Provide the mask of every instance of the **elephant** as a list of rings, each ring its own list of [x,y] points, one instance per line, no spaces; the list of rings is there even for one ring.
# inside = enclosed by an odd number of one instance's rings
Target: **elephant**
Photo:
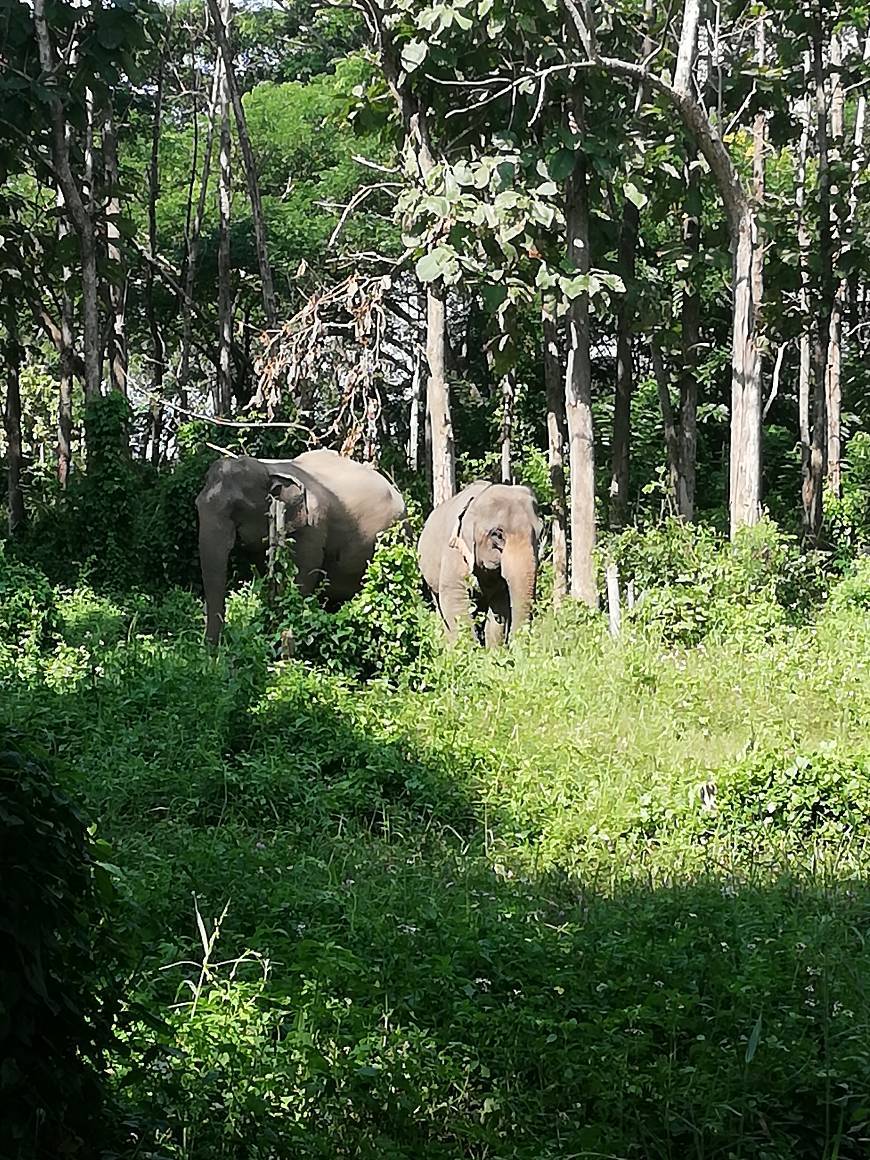
[[[529,619],[535,594],[538,566],[538,547],[542,526],[533,492],[526,486],[477,481],[434,509],[426,521],[417,548],[422,575],[435,600],[450,640],[455,640],[460,624],[471,622],[467,581],[473,576],[479,589],[478,602],[486,612],[484,639],[488,648],[506,643],[514,631]]]
[[[394,486],[374,468],[320,448],[287,460],[270,460],[247,457],[222,458],[211,464],[196,502],[199,524],[199,550],[207,613],[206,638],[216,645],[224,623],[228,560],[231,549],[238,540],[260,572],[265,570],[268,549],[270,496],[283,501],[283,530],[290,540],[297,570],[296,583],[303,594],[310,594],[323,578],[328,601],[334,608],[358,593],[379,533],[406,517],[405,502]]]

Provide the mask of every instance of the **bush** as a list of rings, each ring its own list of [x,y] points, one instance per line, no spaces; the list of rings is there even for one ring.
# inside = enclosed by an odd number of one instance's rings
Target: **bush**
[[[632,578],[640,598],[634,618],[641,623],[656,626],[667,642],[693,647],[707,638],[742,631],[766,634],[782,624],[803,622],[824,597],[825,579],[819,554],[801,554],[796,541],[767,520],[741,531],[733,544],[724,540],[709,528],[673,520],[647,530],[629,529],[607,542],[602,553],[617,563],[623,583]]]
[[[358,679],[379,677],[401,686],[416,686],[424,682],[438,646],[434,620],[424,603],[415,549],[408,541],[403,527],[397,526],[382,534],[358,594],[333,614],[322,607],[319,596],[303,597],[294,583],[292,561],[284,561],[270,627],[277,646],[291,638],[294,656],[318,664],[329,671]]]
[[[39,760],[0,740],[0,940],[0,1092],[3,1106],[4,1156],[17,1160],[65,1155],[92,1157],[105,1129],[104,1093],[99,1073],[112,1040],[112,1024],[119,997],[117,947],[106,932],[107,908],[114,893],[109,873],[101,858],[106,852],[93,841],[81,816]]]
[[[54,592],[47,578],[39,569],[27,565],[10,557],[0,541],[0,661],[22,653],[36,655],[55,625],[56,613]]]
[[[832,747],[805,752],[760,751],[750,753],[717,787],[717,810],[728,829],[749,830],[768,829],[776,831],[799,843],[814,835],[830,838],[865,833],[870,817],[870,758],[861,754],[846,754]]]

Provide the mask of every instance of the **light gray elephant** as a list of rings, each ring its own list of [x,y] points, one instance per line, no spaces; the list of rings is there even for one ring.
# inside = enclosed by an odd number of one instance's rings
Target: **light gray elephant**
[[[215,644],[221,635],[225,614],[228,556],[237,540],[261,573],[265,569],[268,545],[270,496],[284,501],[284,527],[297,569],[297,583],[303,594],[310,594],[323,578],[326,583],[326,597],[333,606],[343,603],[358,592],[378,534],[405,517],[405,504],[399,492],[377,470],[328,450],[313,450],[290,460],[261,460],[248,457],[222,458],[211,465],[196,501],[199,521],[199,551],[207,611],[206,637]]]
[[[478,602],[486,610],[485,641],[488,648],[505,643],[513,632],[529,619],[535,594],[538,566],[538,546],[542,525],[533,492],[525,486],[476,482],[438,507],[429,515],[419,540],[418,553],[422,574],[432,593],[451,639],[455,639],[460,624],[471,622],[468,587],[469,577],[475,578],[479,591]]]

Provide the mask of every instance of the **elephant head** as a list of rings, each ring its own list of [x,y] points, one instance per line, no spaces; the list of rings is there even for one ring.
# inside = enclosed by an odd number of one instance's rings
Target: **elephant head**
[[[493,483],[474,497],[459,518],[454,540],[460,548],[470,570],[474,572],[482,588],[498,586],[499,576],[506,586],[509,599],[509,632],[514,631],[529,619],[535,595],[538,566],[538,548],[542,527],[534,494],[525,486]]]
[[[196,501],[199,521],[199,549],[207,612],[207,639],[214,644],[219,639],[224,622],[228,564],[231,550],[237,541],[247,550],[258,567],[263,568],[269,535],[269,497],[279,498],[279,538],[297,531],[310,521],[310,508],[307,490],[301,481],[285,470],[275,473],[260,461],[247,457],[221,459],[210,467],[203,487]]]

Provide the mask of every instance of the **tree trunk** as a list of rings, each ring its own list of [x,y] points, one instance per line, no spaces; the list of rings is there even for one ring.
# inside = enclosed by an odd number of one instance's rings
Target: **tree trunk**
[[[761,387],[758,349],[755,339],[755,305],[753,293],[755,215],[748,210],[739,221],[734,261],[734,316],[732,350],[732,390],[730,468],[730,514],[731,536],[735,536],[740,527],[757,523],[761,513]]]
[[[502,401],[501,448],[501,482],[509,484],[513,482],[512,459],[512,441],[516,386],[516,378],[515,371],[511,370],[503,376],[501,385]]]
[[[242,157],[251,208],[265,316],[267,325],[274,326],[277,320],[277,309],[267,246],[266,232],[256,166],[250,142],[243,103],[235,75],[230,39],[230,22],[232,15],[230,0],[223,0],[219,10],[217,0],[208,0],[220,52],[222,57],[228,95],[232,104],[237,131],[238,143]]]
[[[108,354],[109,373],[111,388],[127,396],[127,382],[128,364],[125,317],[126,299],[126,271],[123,267],[118,220],[120,215],[119,176],[116,134],[112,112],[110,107],[106,113],[103,130],[103,157],[108,195],[106,228],[107,254],[110,266],[108,281],[108,289],[111,323]]]
[[[661,349],[657,340],[654,336],[651,340],[651,356],[663,423],[663,429],[668,467],[668,500],[672,509],[682,516],[680,501],[684,483],[684,474],[681,462],[681,445],[672,403],[668,378]]]
[[[634,385],[632,330],[634,311],[631,297],[635,278],[637,241],[639,226],[639,210],[633,203],[627,199],[624,203],[618,253],[618,270],[628,292],[621,297],[617,313],[616,362],[616,387],[614,405],[612,460],[609,509],[610,525],[613,529],[623,528],[627,519],[630,455],[631,402]]]
[[[547,405],[548,455],[550,483],[553,495],[552,542],[553,572],[553,595],[554,607],[558,608],[566,596],[568,589],[568,575],[566,493],[564,462],[564,451],[566,439],[565,397],[555,300],[551,297],[545,297],[542,310],[544,356],[544,371]]]
[[[227,70],[221,60],[220,67],[219,113],[220,133],[218,287],[219,354],[215,414],[226,415],[230,411],[232,395],[232,356],[233,310],[232,274],[230,260],[231,178],[231,146],[229,112],[229,80]],[[229,26],[231,8],[229,0],[221,0],[224,25]]]
[[[755,242],[755,213],[736,168],[718,130],[695,95],[692,79],[700,14],[700,0],[684,0],[679,54],[673,85],[646,65],[598,55],[586,31],[588,62],[578,62],[578,67],[585,66],[642,81],[671,101],[682,119],[684,127],[706,159],[720,192],[728,221],[734,264],[732,350],[732,408],[730,500],[732,537],[740,526],[757,522],[760,517],[761,471],[761,390],[755,315],[757,306],[752,297],[752,255]],[[573,2],[568,9],[579,30],[585,28],[579,10]]]
[[[570,479],[571,573],[571,596],[595,608],[599,606],[593,553],[595,545],[595,490],[590,345],[589,295],[585,291],[574,298],[568,306],[568,354],[565,382],[566,416],[568,436]],[[578,150],[573,171],[567,182],[565,211],[569,262],[581,275],[588,274],[590,266],[587,179],[585,155]],[[583,120],[583,93],[578,87],[574,92],[573,111],[577,126],[582,132]]]
[[[420,418],[423,380],[420,354],[415,344],[411,392],[409,404],[409,436],[408,459],[410,470],[415,476],[419,470],[420,458]]]
[[[150,433],[151,461],[154,466],[159,465],[163,420],[162,394],[166,363],[165,345],[158,321],[154,297],[154,263],[149,261],[146,271],[145,302],[151,341],[152,370],[151,374]],[[159,169],[159,153],[164,81],[164,60],[161,54],[158,70],[151,138],[151,148],[148,172],[148,215],[149,253],[153,260],[157,254],[157,224],[156,209],[160,192]]]
[[[7,447],[7,478],[8,530],[10,537],[24,526],[26,515],[22,487],[23,453],[21,422],[20,373],[22,352],[16,331],[10,327],[7,332],[5,357],[6,365],[6,404],[4,412],[4,419]]]
[[[829,330],[826,373],[826,403],[828,423],[827,438],[827,483],[833,495],[839,497],[841,492],[841,415],[842,403],[841,380],[841,354],[842,318],[847,289],[846,279],[841,279],[833,292]],[[830,41],[830,59],[832,67],[831,119],[831,145],[835,155],[842,157],[844,137],[844,94],[840,69],[842,61],[840,36],[835,32]],[[832,251],[840,251],[845,223],[839,212],[834,217],[832,224]]]
[[[190,377],[190,360],[192,337],[192,303],[200,239],[205,212],[212,159],[215,129],[219,114],[219,102],[221,83],[221,58],[219,54],[216,60],[207,114],[207,128],[196,211],[186,241],[186,251],[180,298],[181,320],[181,345],[178,378],[178,393],[182,406],[186,406],[188,384]],[[190,194],[193,188],[193,171],[191,171]],[[194,120],[197,115],[194,109]]]
[[[681,313],[682,368],[679,380],[680,393],[677,472],[675,483],[676,512],[683,521],[693,522],[695,514],[697,444],[697,407],[698,393],[697,370],[700,342],[700,297],[697,287],[698,274],[696,261],[700,248],[701,192],[696,149],[690,147],[686,172],[686,193],[683,224],[683,238],[690,264],[682,297]]]
[[[816,543],[820,537],[823,521],[823,482],[825,478],[828,440],[827,385],[828,342],[833,304],[834,285],[830,203],[830,172],[828,158],[827,114],[823,56],[823,30],[820,16],[815,13],[813,25],[812,67],[814,85],[818,196],[818,252],[820,273],[815,335],[813,341],[813,402],[808,461],[803,486],[803,532],[808,543]]]
[[[69,286],[72,275],[70,270],[64,266],[61,273],[62,284],[60,308],[60,321],[57,345],[59,360],[58,410],[57,415],[57,479],[62,489],[67,488],[72,462],[72,433],[73,425],[72,402],[74,365],[73,301]],[[63,217],[58,218],[58,234],[59,240],[68,234],[68,229]],[[57,207],[62,209],[64,204],[62,194],[59,189],[56,196]]]
[[[433,503],[436,507],[455,495],[455,454],[449,392],[445,368],[445,337],[446,333],[445,290],[440,280],[427,288],[427,323],[426,352],[429,372],[427,386],[427,412],[431,435]]]
[[[45,14],[45,0],[33,0],[33,19],[51,124],[53,163],[66,210],[79,239],[82,274],[82,305],[85,378],[84,383],[86,402],[99,397],[101,390],[102,366],[102,339],[100,325],[96,243],[93,217],[83,200],[81,191],[73,175],[70,162],[68,130],[62,101],[58,91],[58,65]]]

